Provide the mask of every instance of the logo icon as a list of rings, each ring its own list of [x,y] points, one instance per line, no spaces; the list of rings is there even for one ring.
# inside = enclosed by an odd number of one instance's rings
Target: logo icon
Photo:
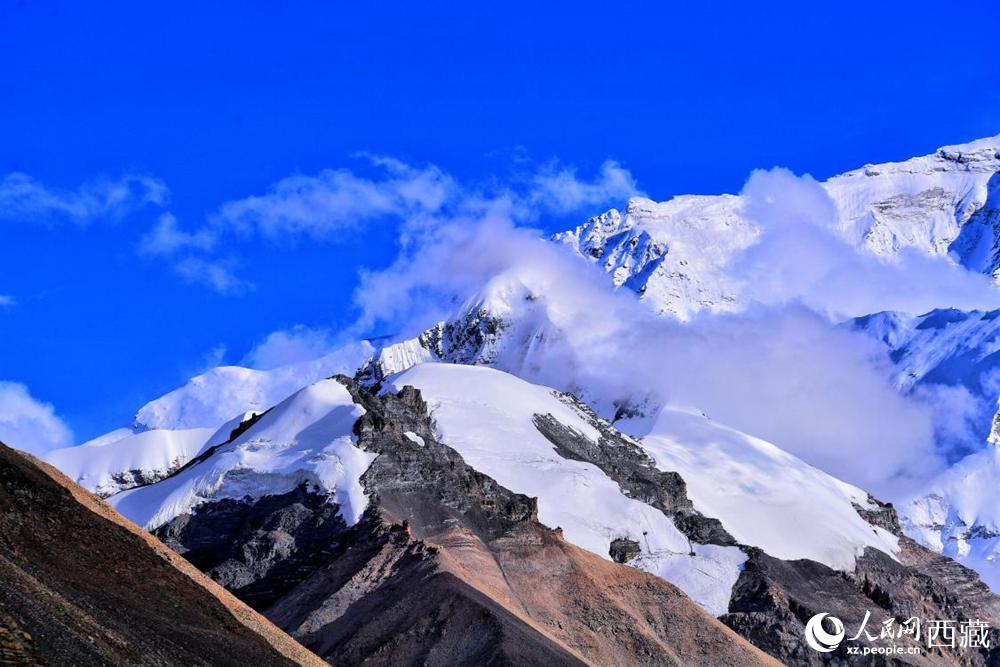
[[[839,646],[845,635],[844,625],[839,619],[826,613],[821,613],[812,617],[805,626],[805,638],[810,647],[819,652],[824,653],[832,652]],[[822,621],[828,617],[834,628],[834,633],[829,633],[823,628]]]

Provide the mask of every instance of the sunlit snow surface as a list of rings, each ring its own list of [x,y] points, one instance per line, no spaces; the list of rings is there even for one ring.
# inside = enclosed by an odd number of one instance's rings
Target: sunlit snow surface
[[[839,570],[853,571],[856,558],[869,546],[894,555],[898,550],[898,540],[894,535],[863,520],[852,505],[870,508],[866,492],[820,471],[769,443],[715,423],[699,413],[665,408],[642,443],[661,469],[679,472],[687,483],[688,494],[697,509],[708,516],[718,518],[726,529],[741,543],[759,547],[772,556],[785,560],[812,559]]]
[[[216,429],[211,428],[168,430],[160,429],[135,433],[128,429],[121,429],[79,446],[54,450],[45,454],[44,459],[85,488],[101,495],[108,495],[134,485],[126,480],[132,471],[138,471],[147,476],[163,476],[187,462],[207,447]]]
[[[335,380],[324,380],[297,392],[271,409],[255,424],[232,442],[222,446],[208,458],[159,483],[126,491],[111,497],[109,501],[118,511],[139,525],[153,529],[209,500],[253,498],[289,492],[305,482],[332,495],[348,525],[358,522],[368,503],[359,479],[376,456],[356,448],[352,432],[353,424],[365,411],[352,400],[345,387]]]
[[[623,211],[612,209],[571,230],[555,235],[555,240],[566,245],[583,258],[599,265],[609,274],[615,286],[635,291],[654,308],[686,319],[701,310],[724,311],[742,308],[739,287],[726,270],[730,259],[757,240],[759,229],[743,215],[740,195],[682,195],[661,203],[638,197],[631,199]],[[894,258],[907,248],[940,257],[952,252],[959,262],[972,271],[991,273],[990,254],[985,250],[994,235],[977,217],[997,183],[993,177],[1000,169],[1000,135],[961,145],[943,147],[932,154],[900,162],[870,165],[836,176],[820,184],[834,203],[839,221],[839,233],[850,245],[884,258]]]
[[[534,414],[546,414],[594,441],[600,436],[581,414],[557,398],[552,390],[490,368],[444,364],[421,364],[388,379],[387,390],[394,391],[411,384],[419,389],[428,403],[441,441],[459,452],[470,466],[488,475],[510,490],[538,498],[538,520],[551,528],[561,527],[566,540],[608,559],[610,542],[619,536],[639,542],[644,553],[635,564],[677,585],[714,615],[726,613],[732,589],[746,556],[737,548],[694,544],[695,557],[690,555],[693,546],[661,511],[624,495],[617,483],[592,464],[563,458],[533,424]]]
[[[261,412],[289,396],[293,392],[313,382],[341,373],[352,375],[356,369],[374,350],[370,343],[361,341],[337,349],[318,359],[290,364],[267,370],[259,370],[235,366],[225,366],[214,368],[189,380],[184,386],[148,403],[138,410],[135,419],[135,429],[175,429],[216,427],[241,413],[249,411]]]

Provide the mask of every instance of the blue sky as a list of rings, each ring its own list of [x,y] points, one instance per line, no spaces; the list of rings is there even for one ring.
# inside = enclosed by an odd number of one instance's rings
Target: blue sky
[[[260,218],[220,215],[222,205],[268,194],[271,185],[297,174],[310,178],[332,168],[384,184],[387,170],[358,153],[403,159],[416,173],[488,188],[575,166],[580,181],[599,183],[608,158],[629,171],[642,191],[659,200],[681,193],[738,192],[751,169],[781,165],[822,178],[858,165],[931,152],[935,147],[1000,133],[1000,67],[993,36],[1000,14],[997,3],[973,1],[942,15],[940,3],[773,3],[766,9],[733,3],[549,3],[543,11],[515,3],[493,9],[456,8],[453,3],[379,3],[375,9],[306,2],[278,10],[272,3],[192,3],[185,9],[118,3],[3,2],[0,14],[0,178],[8,191],[0,217],[0,323],[0,381],[24,383],[36,399],[52,403],[80,440],[128,422],[134,409],[214,362],[237,363],[270,332],[300,325],[338,332],[359,316],[351,298],[360,268],[383,268],[395,258],[406,201],[373,212],[354,211],[324,232],[267,228]],[[540,214],[531,223],[554,232],[618,202],[612,187],[605,202],[597,195]],[[143,242],[166,213],[181,236],[144,253]],[[219,290],[206,275],[208,262],[237,276],[236,288]],[[211,241],[197,233],[217,229]]]

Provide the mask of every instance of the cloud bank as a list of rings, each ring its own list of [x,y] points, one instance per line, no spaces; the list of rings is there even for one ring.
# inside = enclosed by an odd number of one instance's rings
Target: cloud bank
[[[366,272],[354,296],[362,313],[359,328],[379,326],[409,335],[457,311],[472,294],[506,289],[503,299],[519,292],[504,285],[522,285],[544,317],[531,325],[560,336],[547,336],[544,362],[510,369],[563,389],[585,388],[597,402],[650,400],[700,409],[716,420],[768,440],[828,472],[888,497],[900,497],[942,470],[947,465],[938,439],[963,437],[966,422],[954,411],[941,411],[930,394],[905,396],[890,383],[890,361],[882,347],[866,336],[835,326],[841,317],[888,309],[923,310],[951,304],[980,305],[998,303],[997,292],[986,280],[942,259],[904,256],[893,263],[855,250],[835,233],[836,210],[824,190],[811,179],[777,170],[752,174],[743,193],[747,215],[762,228],[761,241],[736,258],[731,268],[743,283],[749,307],[736,314],[701,314],[686,324],[655,315],[629,291],[612,292],[607,276],[513,219],[518,209],[499,202],[449,217],[440,214],[410,237],[396,261],[385,270]],[[942,390],[935,395],[966,412],[964,396]]]
[[[73,439],[71,431],[55,413],[54,407],[50,404],[39,401],[32,396],[24,384],[0,381],[0,440],[9,446],[23,450],[35,455],[41,455],[53,449],[73,445]]]
[[[1000,293],[987,276],[967,270],[946,257],[931,256],[914,248],[903,248],[895,258],[884,258],[854,247],[838,232],[839,224],[836,206],[823,187],[809,176],[798,177],[786,169],[753,172],[742,191],[742,213],[762,230],[758,242],[736,257],[729,271],[744,287],[742,296],[745,300],[767,305],[801,302],[832,317],[846,318],[887,310],[918,314],[943,306],[965,309],[991,309],[1000,307]]]

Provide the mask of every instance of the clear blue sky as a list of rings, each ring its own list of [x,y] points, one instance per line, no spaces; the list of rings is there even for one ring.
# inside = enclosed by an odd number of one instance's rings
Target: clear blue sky
[[[169,202],[82,224],[24,213],[0,219],[0,292],[16,302],[0,309],[0,379],[25,383],[36,397],[53,403],[81,439],[128,422],[135,407],[184,381],[214,348],[225,345],[227,362],[235,362],[268,332],[298,324],[336,329],[353,320],[350,297],[360,266],[383,267],[395,254],[395,232],[389,224],[363,225],[339,243],[249,241],[237,248],[242,270],[257,288],[228,296],[179,279],[164,263],[136,253],[138,241],[164,209],[192,228],[224,202],[258,194],[282,177],[344,166],[360,150],[438,165],[460,179],[485,179],[508,168],[514,155],[574,164],[587,174],[612,157],[629,169],[647,194],[664,200],[674,194],[738,191],[751,168],[781,165],[822,177],[866,163],[902,158],[1000,131],[1000,59],[997,55],[998,2],[974,0],[948,6],[925,2],[764,3],[548,3],[544,12],[516,3],[490,3],[495,9],[458,8],[464,3],[285,3],[156,3],[4,2],[0,11],[0,177],[16,171],[55,191],[73,191],[84,183],[136,173],[157,177],[170,189]],[[573,217],[542,220],[550,230],[566,226],[590,210]]]

